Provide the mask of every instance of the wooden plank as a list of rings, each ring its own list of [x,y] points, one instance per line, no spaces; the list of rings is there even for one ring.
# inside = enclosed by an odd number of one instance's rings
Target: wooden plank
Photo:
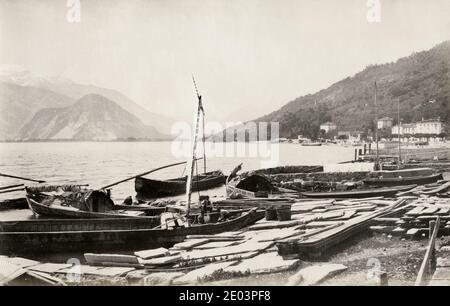
[[[440,210],[439,208],[435,207],[430,207],[428,208],[427,208],[422,211],[421,211],[420,215],[432,215],[436,213],[436,212]]]
[[[89,274],[89,273],[105,268],[100,266],[81,265],[77,265],[72,267],[61,269],[63,270],[59,270],[58,273],[67,274],[76,274],[80,275]]]
[[[383,224],[394,224],[402,219],[398,218],[375,218],[374,221],[374,223],[378,224],[382,223]]]
[[[242,235],[196,235],[189,235],[185,238],[188,239],[207,239],[211,242],[231,241],[236,241],[244,239],[244,236]]]
[[[175,244],[171,249],[178,250],[185,250],[192,249],[192,248],[206,243],[210,241],[209,239],[188,239],[190,240],[186,240],[183,242]]]
[[[216,248],[226,247],[238,244],[240,242],[234,241],[213,241],[215,242],[211,242],[192,248],[195,250],[209,249]]]
[[[250,240],[245,242],[238,245],[221,248],[210,249],[204,250],[194,250],[189,252],[185,252],[181,254],[184,260],[188,260],[201,259],[205,258],[218,257],[224,257],[232,255],[253,252],[261,252],[265,250],[274,245],[274,241],[265,242],[261,242],[253,240]]]
[[[418,228],[413,228],[409,229],[406,233],[406,236],[411,237],[417,237],[422,231],[422,229]]]
[[[103,254],[85,253],[84,256],[86,260],[87,263],[91,265],[102,265],[106,263],[130,264],[134,264],[138,265],[140,264],[139,260],[136,256],[132,255],[114,254]]]
[[[449,215],[450,213],[450,208],[441,208],[440,210],[436,212],[436,214],[441,216],[445,215]]]
[[[35,265],[27,268],[25,269],[29,270],[41,272],[50,273],[54,273],[58,272],[58,271],[72,266],[71,264],[51,263],[43,263],[41,264]]]
[[[421,212],[426,208],[422,207],[416,207],[412,209],[405,214],[405,215],[410,216],[416,216],[420,215],[420,211]]]
[[[26,273],[26,270],[23,269],[19,266],[18,266],[6,261],[2,258],[0,258],[0,286],[6,285],[18,277]]]
[[[405,202],[405,199],[399,199],[391,206],[380,208],[374,212],[353,218],[346,222],[342,225],[320,233],[306,239],[299,238],[300,240],[295,241],[292,239],[287,239],[277,243],[277,246],[280,254],[284,256],[295,253],[304,255],[308,255],[312,257],[317,257],[330,248],[338,244],[365,229],[369,227],[373,218],[379,217],[389,213],[398,208]]]
[[[28,259],[19,257],[14,257],[0,256],[0,260],[1,260],[20,267],[23,268],[25,268],[33,266],[40,264],[40,262],[33,260]]]
[[[355,210],[345,210],[344,213],[344,215],[340,217],[335,218],[332,220],[348,220],[356,216],[357,215],[357,211]]]
[[[268,253],[264,253],[250,259],[244,260],[238,264],[229,266],[223,270],[227,272],[244,273],[256,274],[275,273],[290,270],[298,266],[301,260],[297,259],[285,260],[275,252],[270,252]]]
[[[321,265],[316,265],[304,268],[289,278],[287,285],[290,286],[294,286],[298,285],[307,286],[317,285],[318,284],[327,278],[331,276],[346,270],[348,268],[344,265],[340,264],[323,264]]]
[[[304,231],[298,230],[294,228],[286,228],[284,229],[276,229],[268,230],[253,232],[248,232],[249,236],[248,237],[258,242],[268,242],[272,241],[273,242],[304,233]]]
[[[430,195],[445,191],[450,188],[450,182],[447,182],[438,187],[429,191],[422,191],[421,193],[423,194]]]
[[[176,263],[182,260],[182,258],[181,254],[177,254],[179,255],[168,256],[153,258],[140,261],[146,266],[154,266],[165,265],[169,264]]]
[[[341,224],[343,223],[341,221],[337,221],[331,220],[329,221],[314,221],[306,224],[306,228],[308,229],[313,228],[320,228],[332,225]]]
[[[119,276],[124,274],[135,270],[135,268],[129,267],[107,267],[93,271],[86,272],[85,274],[90,275],[102,276],[107,277],[112,277]]]
[[[169,254],[169,250],[165,248],[159,248],[155,249],[145,250],[134,252],[134,255],[144,259],[147,259],[159,257],[166,256]]]
[[[278,229],[296,226],[303,224],[298,220],[291,220],[289,221],[265,221],[248,227],[249,230],[259,230],[274,229]]]

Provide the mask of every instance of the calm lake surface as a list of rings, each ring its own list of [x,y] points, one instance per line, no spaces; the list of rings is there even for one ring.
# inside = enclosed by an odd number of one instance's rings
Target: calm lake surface
[[[39,142],[35,143],[0,143],[0,172],[13,175],[45,180],[50,184],[87,184],[94,189],[122,179],[131,176],[165,165],[186,160],[190,150],[188,143],[160,142]],[[222,169],[226,175],[239,163],[243,163],[243,171],[264,168],[271,166],[296,165],[322,165],[333,164],[344,161],[353,160],[355,147],[345,147],[334,145],[327,145],[316,147],[308,147],[295,144],[284,143],[280,144],[260,143],[247,144],[239,143],[207,143],[206,148],[208,170]],[[124,198],[130,195],[135,195],[134,188],[134,180],[112,187],[112,196],[116,203],[122,202]],[[148,177],[163,179],[178,177],[183,175],[185,166],[181,165],[152,173]],[[12,220],[32,217],[30,210],[0,212],[0,220]],[[4,186],[23,183],[32,185],[35,183],[0,177],[0,186]],[[0,199],[23,197],[23,192],[0,194]],[[203,172],[203,162],[198,160],[198,171]],[[203,150],[200,143],[196,154],[201,157]]]

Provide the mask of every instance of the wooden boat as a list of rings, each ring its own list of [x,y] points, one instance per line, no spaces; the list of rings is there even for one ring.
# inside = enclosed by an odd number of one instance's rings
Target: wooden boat
[[[359,189],[344,191],[317,192],[306,192],[300,193],[304,196],[310,198],[365,198],[382,196],[387,197],[395,196],[399,192],[410,190],[418,185],[408,185],[406,186],[389,187],[381,188]]]
[[[272,185],[266,178],[260,175],[251,175],[244,178],[237,178],[234,180],[228,182],[226,186],[226,194],[228,198],[267,198],[269,194],[276,192],[277,188]]]
[[[4,210],[21,209],[27,209],[28,207],[27,203],[26,198],[15,198],[13,199],[9,199],[1,201],[0,202],[0,211]]]
[[[136,218],[100,219],[39,220],[0,222],[0,252],[4,254],[15,253],[37,253],[82,251],[83,252],[106,250],[133,250],[163,246],[168,247],[185,239],[187,235],[206,235],[238,230],[250,225],[263,218],[265,213],[261,210],[251,209],[237,215],[232,219],[221,222],[205,224],[195,224],[188,227],[179,227],[168,229],[156,229],[154,224],[159,224],[159,217]]]
[[[96,190],[90,190],[80,186],[68,185],[62,186],[50,186],[26,187],[26,199],[29,207],[36,215],[56,217],[75,218],[113,218],[136,217],[144,217],[145,213],[137,211],[116,210],[113,202],[105,192]]]
[[[407,169],[388,171],[374,171],[368,174],[368,178],[364,179],[363,182],[368,185],[377,186],[396,186],[416,184],[420,185],[425,184],[436,182],[443,179],[442,173],[436,173],[430,168],[418,168],[416,169]]]
[[[226,180],[226,196],[233,199],[238,198],[267,198],[269,193],[278,192],[277,188],[270,183],[264,176],[256,174],[241,177],[236,174],[242,169],[242,163],[233,169],[229,175]]]
[[[300,144],[303,146],[322,146],[322,143],[312,142],[305,142]]]
[[[186,186],[187,176],[182,177],[166,180],[158,180],[139,177],[135,178],[135,190],[137,193],[137,197],[142,198],[153,198],[178,195],[186,193]],[[194,176],[192,179],[192,191],[199,191],[209,189],[223,185],[225,182],[225,175],[219,170],[215,171],[209,172],[203,174]]]

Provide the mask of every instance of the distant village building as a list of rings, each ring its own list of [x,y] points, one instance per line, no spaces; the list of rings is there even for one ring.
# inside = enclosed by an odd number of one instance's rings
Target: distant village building
[[[438,119],[432,119],[428,120],[424,120],[420,122],[416,123],[416,127],[415,130],[416,134],[425,134],[438,135],[443,133],[443,123]]]
[[[438,119],[431,119],[427,120],[423,120],[419,122],[407,124],[401,124],[400,128],[396,125],[392,127],[391,132],[394,135],[441,135],[444,131],[443,122]]]
[[[391,128],[393,123],[393,119],[389,117],[384,117],[380,119],[379,119],[377,123],[377,127],[378,129]]]
[[[362,133],[359,131],[340,131],[339,130],[337,139],[345,139],[351,142],[357,142],[361,141],[362,135],[361,137]]]
[[[299,143],[306,142],[310,141],[310,139],[306,137],[305,137],[302,135],[298,135],[298,138],[297,139]]]
[[[331,122],[326,122],[320,125],[320,130],[324,130],[326,134],[327,133],[328,133],[337,129],[337,125]]]

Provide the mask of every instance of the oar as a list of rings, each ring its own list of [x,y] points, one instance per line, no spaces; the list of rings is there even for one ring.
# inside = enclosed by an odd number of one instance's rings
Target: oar
[[[163,169],[175,166],[184,164],[188,163],[185,161],[184,162],[180,162],[172,164],[171,164],[157,168],[151,170],[134,176],[127,178],[111,184],[107,185],[103,187],[99,188],[99,190],[108,188],[119,184],[130,180],[135,178],[149,174]],[[195,160],[200,160],[203,158],[198,158]]]
[[[45,181],[43,180],[36,180],[28,178],[16,176],[4,174],[0,173],[0,176],[8,177],[13,178],[25,180],[30,181],[41,183],[45,183]]]
[[[0,194],[8,193],[10,192],[21,191],[25,189],[23,188],[19,188],[15,189],[12,189],[4,191],[0,191]]]
[[[10,189],[11,188],[20,187],[24,185],[25,184],[15,184],[17,185],[13,185],[2,187],[0,187],[0,190]]]

